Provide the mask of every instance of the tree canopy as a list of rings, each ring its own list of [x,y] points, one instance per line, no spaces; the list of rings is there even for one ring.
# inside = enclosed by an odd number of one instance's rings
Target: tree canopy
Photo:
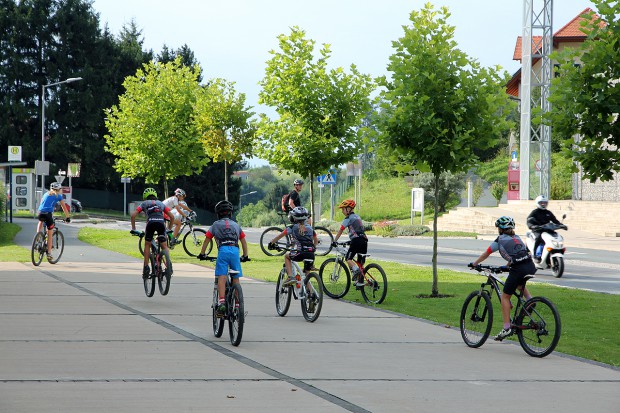
[[[445,6],[436,11],[431,4],[426,4],[423,8],[410,14],[411,25],[403,27],[405,35],[393,43],[394,52],[390,57],[388,68],[392,79],[383,78],[380,83],[385,89],[382,94],[382,108],[379,125],[385,145],[398,153],[400,159],[409,159],[412,163],[409,167],[432,172],[434,176],[435,200],[439,198],[439,180],[442,172],[455,172],[464,171],[476,162],[476,149],[493,146],[501,134],[501,128],[505,125],[503,109],[508,109],[509,103],[502,86],[502,78],[496,69],[487,69],[461,51],[454,40],[454,27],[446,23],[450,15]],[[437,221],[438,205],[435,201],[433,265],[433,295],[437,295]]]
[[[567,48],[553,56],[560,62],[559,74],[553,79],[549,100],[552,104],[549,119],[553,128],[553,134],[563,140],[566,153],[582,165],[585,177],[593,182],[597,180],[606,181],[612,179],[615,173],[620,172],[620,75],[620,22],[617,17],[620,13],[620,5],[617,1],[603,0],[593,0],[599,12],[598,16],[592,13],[585,16],[582,30],[587,34],[587,38],[580,48],[571,49]]]
[[[107,143],[106,149],[116,157],[114,168],[125,176],[144,178],[146,183],[156,183],[184,175],[198,174],[209,161],[204,152],[193,119],[197,95],[200,87],[197,81],[200,71],[198,65],[192,68],[181,65],[181,59],[177,57],[175,61],[167,63],[153,62],[146,64],[131,77],[127,77],[123,84],[126,90],[118,103],[107,110],[106,126],[110,133],[105,136]]]

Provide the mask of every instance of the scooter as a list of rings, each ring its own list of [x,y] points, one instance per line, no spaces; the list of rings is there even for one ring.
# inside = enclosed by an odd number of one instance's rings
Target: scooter
[[[555,231],[561,229],[567,230],[567,226],[563,224],[557,224],[550,222],[535,229],[542,232],[541,236],[542,241],[538,246],[538,250],[535,255],[540,257],[540,263],[535,263],[537,269],[547,269],[551,267],[554,277],[558,278],[562,277],[564,270],[564,253],[566,249],[563,244],[564,240],[562,236]],[[533,253],[536,239],[536,235],[531,231],[526,232],[526,244],[529,250]],[[565,219],[566,215],[561,218]]]

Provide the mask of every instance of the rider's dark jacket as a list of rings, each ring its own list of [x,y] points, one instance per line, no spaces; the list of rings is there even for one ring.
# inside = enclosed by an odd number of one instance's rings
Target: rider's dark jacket
[[[553,222],[560,225],[560,222],[551,211],[545,209],[535,208],[529,215],[527,219],[527,225],[529,229],[533,230],[533,227],[544,225],[550,222]]]

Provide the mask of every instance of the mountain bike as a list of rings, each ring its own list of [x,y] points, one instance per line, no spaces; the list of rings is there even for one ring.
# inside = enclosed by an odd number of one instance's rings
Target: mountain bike
[[[168,294],[170,287],[171,277],[173,273],[172,263],[170,257],[169,249],[162,248],[161,243],[167,240],[166,235],[159,235],[151,241],[151,251],[149,257],[151,271],[147,276],[143,276],[144,289],[148,298],[154,295],[156,279],[159,288],[160,294],[164,296]],[[141,241],[144,237],[144,231],[131,231],[132,235],[140,237]]]
[[[344,297],[349,291],[351,284],[351,273],[345,258],[350,241],[335,244],[336,257],[329,258],[322,263],[319,271],[319,275],[322,281],[324,290],[329,297],[337,299]],[[386,298],[388,285],[386,273],[379,264],[373,263],[364,266],[365,261],[369,254],[357,254],[355,262],[364,277],[362,281],[364,285],[360,286],[356,285],[355,288],[360,291],[363,298],[369,304],[381,304]]]
[[[281,256],[292,246],[290,234],[278,241],[277,243],[280,248],[275,250],[269,250],[268,245],[270,241],[282,232],[287,225],[286,221],[287,213],[283,212],[278,212],[284,226],[282,227],[275,226],[267,228],[261,235],[260,240],[260,246],[262,251],[269,256]],[[326,256],[332,249],[333,236],[331,232],[327,227],[317,226],[313,228],[316,233],[319,240],[315,253],[318,256]]]
[[[246,313],[245,314],[244,305],[243,292],[240,283],[232,283],[233,277],[239,272],[229,268],[226,278],[225,303],[226,301],[226,313],[223,315],[217,315],[217,307],[219,302],[218,285],[218,279],[223,277],[216,277],[214,284],[212,307],[212,323],[214,335],[218,338],[222,336],[224,327],[225,320],[228,320],[230,342],[233,346],[237,346],[241,343]],[[198,258],[203,260],[216,261],[216,257],[203,256]]]
[[[521,346],[528,355],[535,357],[545,357],[553,351],[559,342],[561,331],[561,321],[558,311],[553,303],[545,297],[533,297],[526,301],[523,297],[523,291],[516,290],[517,302],[511,320],[511,332],[516,335]],[[469,294],[462,307],[460,319],[460,329],[463,340],[469,347],[476,348],[482,346],[489,336],[493,322],[493,308],[491,299],[494,294],[501,303],[501,297],[500,287],[505,283],[497,276],[502,272],[506,272],[510,269],[505,266],[498,267],[494,266],[479,265],[473,268],[487,278],[486,282],[481,284],[480,289]],[[530,279],[535,278],[532,274],[525,277],[524,284]]]
[[[301,300],[301,304],[302,314],[307,321],[312,322],[317,320],[321,312],[323,301],[323,288],[321,280],[316,272],[311,272],[314,260],[310,259],[304,259],[304,271],[297,262],[291,260],[293,277],[296,280],[295,285],[284,285],[289,278],[284,265],[279,274],[276,286],[276,293],[275,298],[277,314],[283,318],[288,312],[292,298]]]
[[[200,254],[203,242],[205,242],[205,236],[207,231],[201,228],[194,228],[193,223],[197,217],[197,215],[193,210],[187,217],[182,217],[181,220],[182,225],[179,231],[177,239],[183,239],[182,243],[185,251],[190,257],[195,257]],[[172,242],[172,238],[173,230],[166,230],[169,237],[169,248],[173,250],[175,246]],[[139,243],[139,250],[142,255],[143,253],[143,240],[141,236]],[[212,249],[212,244],[210,243],[205,251],[205,255],[208,255]],[[183,237],[183,234],[187,228],[187,231]]]
[[[31,251],[31,260],[34,266],[39,266],[42,261],[43,257],[47,254],[48,236],[47,226],[43,220],[42,230],[36,233],[33,239]],[[51,242],[52,246],[51,253],[53,258],[47,260],[51,264],[56,264],[61,257],[64,250],[64,235],[55,224],[57,220],[53,217],[54,225]],[[67,222],[63,218],[62,222]]]

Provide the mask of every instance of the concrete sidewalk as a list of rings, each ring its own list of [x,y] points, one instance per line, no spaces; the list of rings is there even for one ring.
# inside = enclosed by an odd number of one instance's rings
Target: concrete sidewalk
[[[0,412],[270,412],[477,412],[587,412],[592,413],[617,411],[620,404],[620,370],[555,353],[541,360],[527,356],[518,344],[489,342],[479,349],[469,349],[462,341],[458,330],[380,310],[326,298],[321,315],[315,323],[308,323],[302,317],[299,302],[293,301],[287,317],[276,316],[273,284],[243,278],[247,318],[241,346],[231,346],[226,329],[222,338],[212,337],[210,303],[213,284],[212,271],[192,264],[176,264],[170,295],[148,298],[143,294],[139,259],[131,262],[61,262],[55,266],[44,262],[40,267],[19,263],[3,263],[0,278]]]

